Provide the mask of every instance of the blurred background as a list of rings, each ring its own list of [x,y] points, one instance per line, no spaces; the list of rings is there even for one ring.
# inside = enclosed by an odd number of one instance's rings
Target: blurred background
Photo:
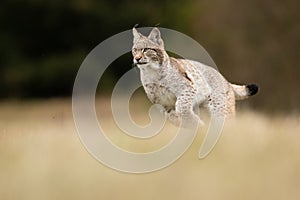
[[[209,53],[214,60],[222,74],[230,81],[238,83],[246,83],[253,82],[258,83],[261,87],[260,95],[246,103],[260,110],[267,111],[289,112],[299,110],[300,95],[298,88],[300,84],[300,69],[299,65],[300,47],[300,13],[298,12],[299,4],[297,0],[278,1],[260,0],[249,0],[245,1],[229,0],[219,2],[208,0],[195,1],[165,0],[140,1],[124,0],[102,0],[98,1],[85,0],[60,1],[56,0],[2,0],[0,4],[0,37],[1,41],[0,56],[0,99],[7,99],[18,98],[24,99],[58,97],[70,97],[74,80],[81,63],[85,57],[94,47],[107,38],[122,31],[130,29],[136,24],[140,26],[159,26],[176,30],[185,33],[199,42]],[[129,53],[111,66],[103,81],[106,93],[112,88],[114,81],[131,67],[132,58]]]
[[[269,0],[184,0],[153,0],[149,1],[115,0],[0,0],[0,7],[0,196],[0,200],[23,199],[125,199],[179,199],[283,199],[296,200],[300,199],[300,142],[299,138],[300,122],[300,77],[300,5],[298,0],[273,1]],[[158,26],[175,30],[184,33],[197,41],[206,49],[217,65],[220,72],[230,81],[236,83],[258,83],[261,89],[259,95],[239,103],[236,120],[226,124],[219,142],[209,156],[203,160],[198,160],[198,152],[208,127],[209,118],[204,118],[207,126],[200,128],[194,142],[182,158],[169,167],[154,173],[135,175],[120,173],[104,166],[94,159],[84,148],[77,135],[72,115],[71,100],[73,84],[80,65],[91,50],[110,36],[132,28],[136,23],[140,26]],[[129,151],[138,152],[149,152],[165,145],[175,136],[177,130],[168,123],[164,132],[148,140],[139,140],[126,136],[115,124],[111,114],[109,96],[118,78],[132,67],[132,57],[129,53],[122,56],[110,65],[100,82],[104,88],[99,89],[96,104],[97,113],[104,130],[113,143]],[[130,105],[132,117],[139,124],[149,124],[148,112],[149,104],[141,88],[140,93],[133,98]]]

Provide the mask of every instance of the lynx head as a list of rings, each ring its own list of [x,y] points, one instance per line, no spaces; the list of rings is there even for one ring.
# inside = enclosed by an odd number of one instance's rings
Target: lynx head
[[[164,44],[160,34],[160,32],[158,28],[153,28],[151,32],[148,37],[145,36],[140,33],[134,28],[133,29],[133,45],[132,49],[133,61],[139,68],[150,67],[154,69],[158,69],[168,60],[168,56],[165,50],[164,49]]]

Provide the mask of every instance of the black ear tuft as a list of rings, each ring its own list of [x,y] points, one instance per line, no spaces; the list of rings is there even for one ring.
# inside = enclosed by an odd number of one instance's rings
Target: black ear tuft
[[[248,84],[247,86],[246,84],[247,91],[249,96],[255,95],[258,91],[259,90],[259,86],[255,84]]]

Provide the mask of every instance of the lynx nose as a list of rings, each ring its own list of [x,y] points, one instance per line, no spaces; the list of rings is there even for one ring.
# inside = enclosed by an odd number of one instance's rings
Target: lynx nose
[[[134,57],[134,61],[135,63],[139,63],[140,59],[141,61],[142,56],[140,55]]]
[[[141,55],[140,55],[138,56],[136,56],[135,59],[138,63],[139,61],[142,57]]]

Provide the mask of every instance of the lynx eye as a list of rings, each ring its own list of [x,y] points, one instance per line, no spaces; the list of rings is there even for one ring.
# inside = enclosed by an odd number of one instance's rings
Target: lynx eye
[[[143,53],[151,49],[149,48],[143,48],[142,51]]]
[[[157,50],[155,49],[150,49],[152,50],[157,53]]]
[[[148,51],[152,51],[157,52],[156,49],[150,48],[143,48],[142,51],[143,53]]]

